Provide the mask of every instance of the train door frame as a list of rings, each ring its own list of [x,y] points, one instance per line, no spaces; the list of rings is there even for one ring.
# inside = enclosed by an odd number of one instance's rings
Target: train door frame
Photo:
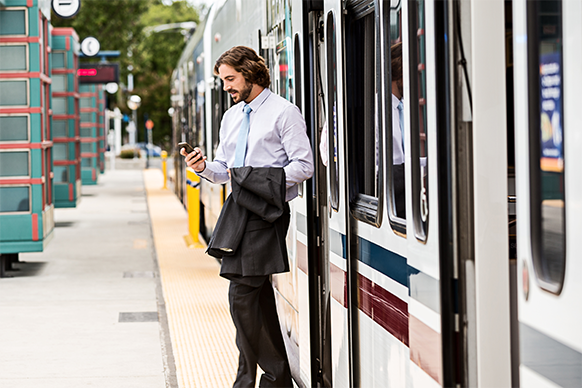
[[[532,9],[542,4],[517,0],[513,0],[514,26],[514,46],[516,166],[518,258],[517,267],[517,286],[520,352],[519,378],[522,386],[580,386],[582,382],[580,367],[582,344],[579,327],[581,320],[579,299],[582,289],[579,280],[582,269],[579,252],[580,210],[580,175],[576,168],[582,159],[578,150],[581,146],[579,96],[582,79],[578,68],[582,60],[580,51],[582,3],[575,1],[561,1],[559,25],[550,19],[541,24],[542,9]],[[560,201],[547,194],[548,183],[541,178],[544,172],[562,173],[562,204],[556,203],[547,206],[563,209],[562,230],[560,234],[556,214],[544,214],[542,202],[546,200]],[[557,254],[549,255],[540,240],[546,240],[549,233],[554,246],[562,236],[563,279],[553,278],[546,271]],[[542,151],[546,149],[550,139],[558,151],[556,137],[556,120],[561,128],[562,153],[554,159],[562,159],[562,172],[559,167],[553,171],[542,164]],[[551,59],[559,45],[552,47],[551,35],[561,30],[559,59]],[[542,113],[550,115],[553,111],[550,128],[542,124]],[[542,228],[546,217],[554,220],[553,228]],[[548,134],[552,135],[544,142],[541,132]],[[547,103],[556,103],[556,107],[547,108]],[[546,39],[540,37],[541,25]]]
[[[302,49],[301,67],[304,73],[297,72],[298,76],[307,81],[302,91],[303,112],[308,126],[308,134],[311,140],[315,171],[312,179],[306,182],[305,190],[307,210],[308,240],[308,280],[310,336],[311,386],[332,387],[330,308],[329,310],[330,297],[328,243],[327,229],[328,195],[326,174],[327,168],[322,164],[319,145],[321,141],[323,121],[325,121],[325,94],[323,87],[322,75],[324,54],[323,7],[323,2],[311,1],[313,2],[303,2],[302,17],[303,22],[302,39],[299,43]]]

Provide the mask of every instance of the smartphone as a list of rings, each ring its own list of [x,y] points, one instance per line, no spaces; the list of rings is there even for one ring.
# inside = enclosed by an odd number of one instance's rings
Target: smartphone
[[[178,148],[180,149],[184,148],[186,152],[186,154],[189,154],[194,151],[194,149],[189,143],[185,142],[182,142],[178,143]]]

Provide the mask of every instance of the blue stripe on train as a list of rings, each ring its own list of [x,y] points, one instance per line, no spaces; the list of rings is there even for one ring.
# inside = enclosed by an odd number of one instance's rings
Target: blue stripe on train
[[[359,237],[359,260],[400,284],[408,288],[411,297],[436,312],[440,314],[440,304],[439,297],[440,293],[438,280],[426,274],[407,264],[406,258],[384,248],[365,239]],[[345,259],[347,257],[346,250],[346,236],[336,231],[330,229],[330,247],[333,252]]]

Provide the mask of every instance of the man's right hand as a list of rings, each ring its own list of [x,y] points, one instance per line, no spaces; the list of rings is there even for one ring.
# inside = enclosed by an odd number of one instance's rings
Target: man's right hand
[[[185,148],[181,148],[180,153],[181,155],[185,156],[185,161],[188,167],[192,168],[197,172],[203,172],[206,167],[205,160],[208,158],[205,156],[203,156],[201,151],[197,146],[192,153],[186,154]]]

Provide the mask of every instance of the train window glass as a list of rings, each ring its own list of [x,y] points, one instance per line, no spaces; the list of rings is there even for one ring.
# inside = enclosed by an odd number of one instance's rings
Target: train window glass
[[[2,58],[2,61],[0,61],[0,71],[18,71],[27,70],[27,50],[25,45],[8,45],[6,46],[0,46],[0,58]]]
[[[338,106],[337,83],[337,68],[336,45],[336,33],[334,16],[332,12],[328,12],[326,28],[327,70],[327,83],[328,93],[327,104],[328,144],[329,160],[328,165],[330,169],[330,201],[331,207],[337,211],[339,204],[339,178],[338,155],[338,127],[337,112]]]
[[[29,151],[6,151],[4,152],[0,152],[0,177],[29,176]]]
[[[428,178],[427,149],[428,145],[427,132],[427,104],[426,65],[425,11],[425,0],[416,0],[409,3],[410,7],[409,18],[409,38],[410,44],[409,51],[410,59],[409,63],[410,81],[410,110],[409,114],[411,127],[410,134],[410,154],[412,177],[412,198],[415,232],[417,239],[425,242],[428,228]]]
[[[278,79],[279,83],[279,94],[284,98],[292,102],[293,102],[293,87],[291,75],[289,63],[290,57],[290,53],[291,47],[289,47],[290,39],[286,38],[277,44],[276,50],[278,57],[278,61],[279,75]]]
[[[295,103],[301,111],[302,107],[302,90],[301,85],[302,87],[301,70],[301,51],[299,34],[296,34],[294,38],[294,50],[293,54],[294,58],[294,76],[296,80],[294,87],[295,95]]]
[[[86,168],[90,168],[93,167],[93,158],[82,158],[81,161],[81,166]]]
[[[378,72],[381,67],[376,61],[380,57],[377,52],[377,29],[375,9],[373,1],[366,4],[359,2],[351,8],[348,4],[348,18],[346,26],[345,42],[346,50],[346,117],[348,152],[348,158],[354,163],[349,163],[350,185],[349,191],[350,207],[355,217],[361,220],[379,226],[378,211],[378,199],[380,192],[379,186],[381,149],[380,128],[382,121],[379,109],[378,94],[380,78]]]
[[[0,116],[0,141],[27,141],[29,137],[28,116]]]
[[[0,213],[13,212],[26,212],[30,211],[30,188],[27,186],[5,186],[0,188]]]
[[[545,290],[559,294],[564,282],[566,262],[565,247],[565,223],[566,205],[564,191],[565,165],[563,141],[565,129],[563,123],[563,91],[562,2],[555,0],[542,0],[528,3],[528,38],[529,94],[530,178],[532,251],[534,271],[539,285]]]
[[[297,33],[294,38],[294,48],[293,53],[294,63],[294,67],[293,71],[295,79],[294,91],[295,93],[295,102],[296,106],[298,106],[301,111],[302,107],[302,102],[301,63],[301,52],[299,35]],[[298,188],[298,193],[300,197],[303,197],[303,191],[305,183],[301,183]]]
[[[384,72],[389,75],[389,79],[386,83],[385,105],[386,129],[386,167],[388,213],[391,226],[400,235],[406,235],[406,221],[404,165],[405,159],[403,129],[404,131],[403,78],[404,72],[402,58],[402,1],[390,3],[389,9],[386,3],[382,2],[382,12],[385,26],[390,26],[384,29],[384,41],[389,43],[385,49],[385,55],[388,59],[384,62]]]

